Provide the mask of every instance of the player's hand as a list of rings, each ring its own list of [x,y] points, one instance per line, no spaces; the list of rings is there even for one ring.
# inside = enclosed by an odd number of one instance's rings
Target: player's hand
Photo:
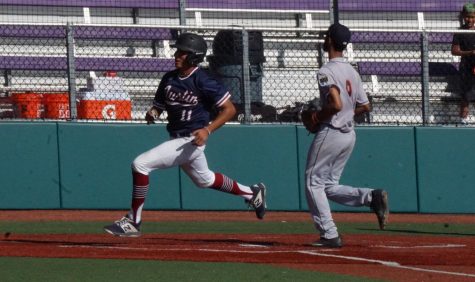
[[[197,146],[201,146],[205,145],[209,137],[209,132],[206,128],[202,128],[193,132],[192,134],[194,137],[194,141],[193,139],[192,143]]]
[[[159,117],[159,113],[157,109],[154,107],[152,107],[146,112],[145,119],[147,122],[147,124],[153,124],[155,120]]]

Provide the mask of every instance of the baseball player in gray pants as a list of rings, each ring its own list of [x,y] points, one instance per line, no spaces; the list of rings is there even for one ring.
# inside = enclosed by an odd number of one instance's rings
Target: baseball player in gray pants
[[[354,127],[354,115],[370,111],[370,104],[359,75],[343,56],[343,52],[351,38],[351,31],[345,26],[337,23],[330,26],[326,34],[324,45],[324,50],[329,54],[329,61],[319,71],[317,75],[320,94],[320,103],[321,109],[313,112],[312,118],[315,130],[310,130],[316,133],[308,152],[305,175],[306,193],[309,209],[315,226],[320,235],[320,239],[311,245],[319,247],[342,248],[343,243],[333,220],[328,200],[349,206],[369,206],[376,214],[380,228],[384,229],[388,219],[388,195],[386,191],[380,189],[358,188],[339,184],[340,177],[354,147],[356,138]]]

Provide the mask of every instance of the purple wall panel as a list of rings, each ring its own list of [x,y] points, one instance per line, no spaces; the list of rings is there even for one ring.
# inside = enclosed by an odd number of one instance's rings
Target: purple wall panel
[[[179,5],[179,0],[0,0],[0,5],[44,6],[55,6],[78,7],[99,7],[122,8],[169,8],[178,9]]]
[[[457,11],[461,11],[464,4],[469,1],[463,0],[403,0],[391,1],[381,0],[377,1],[361,0],[339,0],[339,11],[374,11],[395,12],[400,11],[423,12],[438,12]]]
[[[174,59],[154,58],[116,58],[82,57],[77,57],[75,61],[77,71],[87,71],[91,70],[98,71],[112,70],[117,71],[157,72],[164,72],[172,70],[175,68]],[[14,69],[37,70],[67,70],[67,62],[66,57],[44,57],[22,56],[0,56],[0,69]]]
[[[148,40],[170,40],[176,38],[176,32],[169,29],[159,28],[145,28],[123,27],[109,27],[87,26],[78,26],[74,28],[74,34],[75,38],[84,39],[125,39]],[[41,26],[19,25],[0,25],[0,36],[5,37],[47,38],[65,38],[66,36],[65,26]]]
[[[395,32],[353,32],[352,34],[351,41],[354,43],[419,43],[420,41],[421,34],[412,32],[411,33]],[[452,43],[453,34],[451,33],[429,33],[429,42],[434,43]]]
[[[326,0],[261,0],[257,1],[251,0],[187,0],[187,7],[192,8],[212,8],[235,9],[276,9],[287,10],[291,9],[300,10],[329,10],[330,6],[330,1]]]
[[[361,75],[376,75],[399,76],[414,76],[421,75],[421,63],[417,62],[358,62],[358,70]],[[437,76],[452,75],[457,74],[458,63],[446,63],[430,62],[429,65],[429,75]]]

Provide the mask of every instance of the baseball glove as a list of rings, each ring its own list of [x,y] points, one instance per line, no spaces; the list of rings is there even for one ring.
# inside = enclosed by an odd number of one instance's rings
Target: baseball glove
[[[318,129],[319,121],[317,117],[317,112],[314,110],[303,110],[301,114],[301,117],[303,124],[308,131],[312,133],[316,133]]]
[[[310,101],[302,107],[301,111],[301,115],[300,118],[303,123],[303,124],[308,131],[312,133],[316,133],[318,129],[319,121],[317,116],[317,112],[319,109],[318,100],[314,99],[314,100]]]

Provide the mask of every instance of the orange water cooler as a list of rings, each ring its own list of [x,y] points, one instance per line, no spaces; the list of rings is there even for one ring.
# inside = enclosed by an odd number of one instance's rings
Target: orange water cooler
[[[66,119],[70,118],[69,97],[69,93],[46,93],[43,95],[44,113],[44,117],[51,119]]]
[[[12,100],[14,104],[14,113],[16,118],[33,119],[37,119],[42,118],[44,113],[44,109],[42,101],[42,94],[31,92],[27,92],[23,93],[12,93]]]
[[[100,77],[88,78],[87,83],[87,88],[80,90],[77,94],[77,104],[78,118],[81,119],[118,120],[130,120],[131,118],[132,106],[130,96],[125,90],[123,79],[117,76],[112,72],[106,72],[105,77]]]
[[[101,99],[99,100],[94,97],[94,93],[83,93],[77,102],[78,116],[79,119],[94,119],[117,120],[131,120],[131,103],[130,99],[126,99],[119,97],[113,97],[108,100]]]

